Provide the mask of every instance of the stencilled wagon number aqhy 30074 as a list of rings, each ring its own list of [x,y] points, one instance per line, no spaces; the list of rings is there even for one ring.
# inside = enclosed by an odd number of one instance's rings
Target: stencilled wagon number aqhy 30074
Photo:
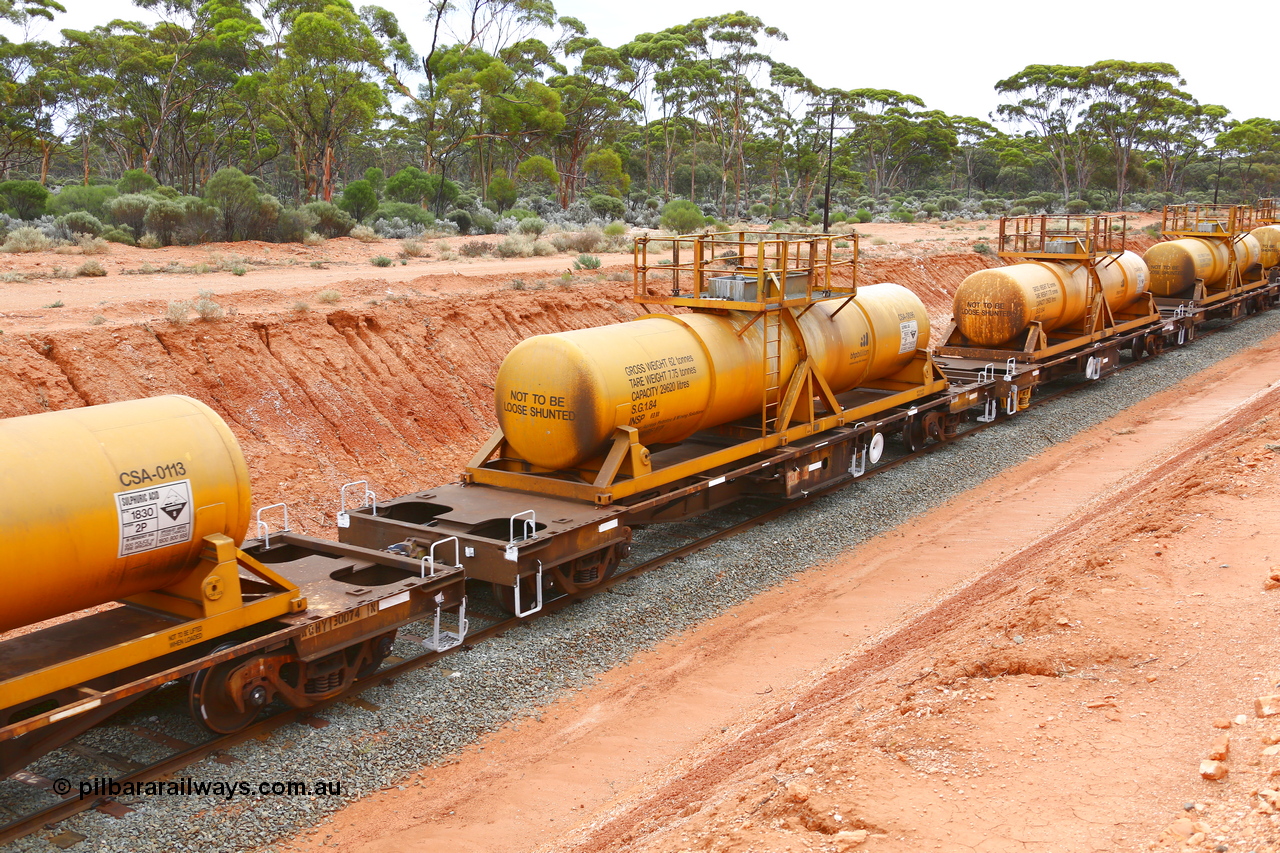
[[[119,541],[118,558],[192,541],[193,533],[193,512],[190,479],[185,479],[114,494],[119,523]]]

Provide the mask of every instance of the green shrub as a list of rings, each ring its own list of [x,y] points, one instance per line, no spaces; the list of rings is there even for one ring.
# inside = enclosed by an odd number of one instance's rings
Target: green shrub
[[[664,229],[678,233],[689,233],[702,228],[707,221],[697,206],[692,201],[677,199],[669,202],[663,207],[660,219],[660,224]]]
[[[147,231],[139,241],[138,245],[142,248],[147,249],[156,249],[161,248],[164,244],[156,234]]]
[[[1004,203],[997,199],[988,199],[982,201],[980,206],[983,211],[988,214],[996,214],[1004,210]]]
[[[598,216],[608,219],[620,219],[624,217],[626,212],[625,202],[618,198],[603,194],[598,194],[591,197],[588,202],[588,207]]]
[[[444,215],[445,219],[452,222],[457,226],[459,234],[464,235],[471,233],[472,223],[472,216],[468,211],[461,209],[453,209]]]
[[[316,217],[315,231],[325,237],[332,238],[347,236],[356,223],[349,214],[330,202],[316,201],[307,204],[302,208]]]
[[[204,186],[204,197],[221,213],[221,230],[226,239],[236,241],[246,239],[252,229],[259,204],[259,190],[254,180],[235,167],[226,167],[215,173]]]
[[[490,201],[494,203],[498,211],[500,212],[512,206],[517,198],[517,191],[516,184],[504,169],[496,169],[493,173],[487,188],[487,193]]]
[[[50,198],[47,207],[54,214],[63,215],[73,212],[85,212],[101,220],[107,217],[106,206],[108,202],[118,196],[118,190],[112,185],[70,185],[62,188]]]
[[[4,243],[0,247],[0,251],[16,253],[47,251],[54,247],[54,243],[40,230],[32,226],[22,226],[9,233]]]
[[[389,220],[398,218],[406,222],[411,222],[424,227],[432,224],[436,220],[430,211],[416,204],[397,202],[383,202],[370,218],[375,221],[380,220]]]
[[[950,212],[958,210],[961,206],[961,202],[958,198],[951,196],[943,196],[938,199],[938,205],[941,210]]]
[[[995,254],[988,243],[980,241],[973,244],[973,250],[974,252],[982,255],[991,256]]]
[[[184,210],[184,220],[176,238],[177,242],[188,244],[206,243],[216,239],[222,235],[222,215],[218,208],[212,203],[204,198],[196,196],[184,196],[176,201]]]
[[[172,245],[177,232],[185,223],[185,211],[183,207],[174,201],[161,199],[153,202],[148,209],[144,220],[144,224],[148,232],[155,235],[161,245]]]
[[[874,217],[873,213],[869,210],[864,208],[858,210],[855,215],[856,221],[860,223],[866,223],[871,222]]]
[[[586,254],[581,254],[574,260],[574,270],[590,270],[599,269],[601,265],[601,261],[597,256]]]
[[[627,224],[622,221],[614,221],[605,226],[603,230],[604,236],[613,238],[625,236],[627,230]]]
[[[1008,212],[1008,216],[1014,217],[1025,216],[1028,212],[1028,207],[1021,205],[1017,205],[1010,208]]]
[[[770,207],[763,203],[758,202],[751,205],[748,212],[751,217],[756,218],[764,218],[770,216]]]
[[[104,230],[101,234],[101,238],[107,241],[135,247],[136,241],[132,235],[127,230],[117,227],[112,227]]]
[[[319,217],[311,211],[304,209],[282,208],[278,217],[276,227],[278,239],[284,242],[305,242],[306,237],[319,222]]]
[[[837,211],[830,215],[830,222],[834,224],[845,223],[848,219],[848,215],[843,211]]]
[[[12,180],[0,182],[0,205],[6,208],[17,218],[30,220],[44,215],[47,201],[50,195],[49,191],[37,181]]]
[[[520,184],[538,186],[548,189],[555,187],[559,182],[560,176],[553,162],[545,156],[535,155],[520,163],[516,171],[516,177]]]
[[[74,234],[86,234],[93,237],[99,236],[103,231],[105,227],[98,218],[84,211],[74,211],[59,218],[58,223]]]
[[[915,217],[913,213],[905,208],[900,208],[890,213],[890,218],[897,222],[906,223],[912,223],[915,221]]]
[[[338,202],[338,206],[349,214],[357,221],[363,221],[371,214],[375,212],[378,206],[378,199],[377,194],[372,185],[367,180],[355,180],[346,185]]]
[[[371,262],[374,266],[381,267],[388,267],[392,265],[392,260],[385,256],[380,255],[372,258]]]
[[[930,203],[926,203],[922,205],[921,210],[927,214],[932,215],[938,213],[941,209],[938,204]]]
[[[1066,211],[1070,214],[1082,214],[1086,212],[1089,206],[1088,202],[1082,199],[1072,199],[1066,203]]]
[[[158,181],[142,169],[126,170],[115,186],[121,195],[146,192],[155,189],[159,186]]]
[[[386,182],[385,191],[387,197],[398,202],[419,205],[425,204],[438,211],[442,207],[453,205],[459,197],[459,187],[452,181],[444,180],[437,174],[428,174],[414,166],[407,166],[388,178]]]
[[[538,216],[531,216],[520,221],[518,229],[522,234],[530,235],[536,238],[542,234],[546,228],[546,222]]]
[[[129,228],[133,234],[141,233],[144,229],[145,218],[149,208],[156,200],[148,196],[140,194],[125,194],[113,199],[106,204],[107,213],[112,223]]]
[[[373,229],[364,225],[357,225],[349,231],[349,236],[361,242],[368,243],[378,242],[381,239]]]
[[[495,232],[496,228],[496,219],[486,211],[478,210],[472,213],[471,233],[478,234],[490,234]]]

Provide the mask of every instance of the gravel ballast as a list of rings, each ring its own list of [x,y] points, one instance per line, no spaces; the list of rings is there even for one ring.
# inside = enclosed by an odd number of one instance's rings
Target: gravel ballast
[[[47,837],[68,829],[88,837],[74,848],[101,851],[211,851],[268,849],[280,839],[310,827],[348,801],[401,781],[420,768],[438,763],[508,722],[533,715],[564,691],[579,688],[635,655],[809,568],[898,525],[983,482],[995,474],[1280,331],[1280,311],[1264,313],[975,434],[927,456],[862,481],[759,528],[747,532],[518,629],[360,694],[365,707],[341,702],[321,712],[329,726],[286,725],[264,742],[252,741],[229,751],[240,763],[199,762],[175,777],[212,781],[340,781],[341,796],[157,796],[120,799],[136,810],[122,819],[91,811],[15,843],[17,851],[55,851]]]

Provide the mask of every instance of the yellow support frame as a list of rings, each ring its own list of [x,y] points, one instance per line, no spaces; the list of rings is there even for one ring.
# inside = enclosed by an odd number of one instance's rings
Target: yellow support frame
[[[647,466],[650,452],[636,441],[636,430],[624,427],[618,429],[604,465],[590,483],[546,476],[529,471],[511,470],[527,466],[520,459],[501,455],[507,446],[500,430],[496,431],[470,462],[463,481],[584,501],[605,505],[651,490],[661,489],[743,459],[769,451],[826,430],[871,419],[894,408],[909,407],[912,403],[947,389],[948,383],[927,352],[918,351],[912,363],[896,374],[857,389],[889,392],[873,401],[843,409],[836,402],[832,414],[815,417],[793,426],[760,436],[688,460],[621,479],[616,478],[627,473],[621,462],[643,456]],[[791,385],[798,388],[814,382],[821,390],[815,395],[825,403],[836,400],[817,371],[797,369]],[[793,412],[804,391],[789,391],[783,402],[789,401]],[[496,453],[494,464],[505,467],[486,466]]]
[[[308,602],[296,585],[239,550],[232,539],[222,534],[206,536],[200,565],[188,578],[175,587],[134,597],[125,604],[154,612],[157,623],[170,622],[168,626],[137,637],[109,643],[75,658],[54,657],[53,663],[0,681],[0,694],[9,708],[63,691],[77,689],[91,699],[93,691],[81,686],[101,677],[162,656],[183,647],[215,638],[281,616],[305,610]],[[280,591],[245,604],[241,595],[239,571],[242,567]],[[77,702],[74,709],[68,709],[65,716],[93,709],[97,704]]]

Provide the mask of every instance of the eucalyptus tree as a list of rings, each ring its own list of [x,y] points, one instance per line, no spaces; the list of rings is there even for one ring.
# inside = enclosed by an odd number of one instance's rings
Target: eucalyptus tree
[[[1255,117],[1246,120],[1229,122],[1224,131],[1217,136],[1215,146],[1221,154],[1230,155],[1236,162],[1240,194],[1247,198],[1280,194],[1280,121],[1261,117]],[[1238,168],[1243,163],[1243,171]]]
[[[574,200],[583,177],[581,171],[582,159],[594,144],[606,140],[616,129],[614,124],[638,114],[641,108],[636,96],[640,86],[640,79],[621,50],[605,46],[599,40],[586,36],[586,28],[575,18],[560,18],[560,24],[574,34],[564,42],[563,49],[567,62],[573,65],[564,73],[548,78],[547,83],[559,96],[564,123],[554,140],[561,179],[559,193],[561,206],[566,207]]]
[[[657,33],[643,33],[621,47],[620,52],[634,67],[640,89],[641,119],[641,144],[644,150],[646,182],[654,185],[652,158],[655,141],[661,154],[661,184],[665,198],[670,196],[671,170],[679,127],[677,120],[683,113],[687,95],[688,64],[690,47],[688,38],[676,27]],[[648,118],[649,105],[656,102],[659,117],[651,122]]]
[[[1214,138],[1224,129],[1228,111],[1225,107],[1209,104],[1203,105],[1193,101],[1172,104],[1165,114],[1162,122],[1149,133],[1145,146],[1150,158],[1146,164],[1148,172],[1156,175],[1162,193],[1179,192],[1183,187],[1187,167],[1203,157],[1211,149]]]
[[[1040,140],[1044,151],[1051,163],[1065,202],[1070,199],[1073,189],[1081,194],[1089,183],[1093,169],[1091,152],[1096,140],[1087,116],[1090,99],[1089,77],[1084,67],[1076,66],[1050,65],[1031,65],[1014,75],[998,82],[995,87],[997,93],[1015,98],[1014,102],[998,105],[996,114],[1011,124],[1026,124]]]
[[[994,177],[994,159],[990,142],[1001,135],[995,127],[980,119],[964,116],[955,116],[949,120],[957,138],[957,154],[953,161],[964,167],[966,198],[971,198],[975,177],[986,167],[990,177]],[[985,182],[979,180],[980,188],[985,190]]]
[[[746,141],[756,132],[766,117],[763,89],[768,83],[767,73],[773,62],[770,55],[760,49],[762,40],[786,41],[787,37],[781,29],[766,24],[758,17],[740,12],[696,19],[684,28],[689,37],[695,64],[707,72],[695,77],[695,108],[711,131],[720,153],[721,165],[720,207],[722,216],[728,216],[728,182],[734,183],[733,211],[740,210],[743,185],[748,180],[745,152]]]
[[[358,17],[348,0],[325,0],[326,5],[306,0],[282,11],[281,18],[288,26],[279,49],[279,59],[267,72],[259,93],[285,133],[296,169],[302,177],[305,196],[331,201],[335,185],[335,165],[348,140],[374,124],[387,101],[377,78],[385,57],[384,48],[365,22]]]
[[[771,204],[777,204],[785,185],[789,205],[794,206],[799,195],[803,194],[805,207],[810,200],[832,150],[831,137],[834,133],[835,105],[816,84],[798,69],[776,61],[770,69],[770,87],[761,93],[764,117],[756,140],[747,147],[757,153],[753,160],[767,164]]]
[[[1195,98],[1179,87],[1187,84],[1173,65],[1166,63],[1136,62],[1110,60],[1095,63],[1084,69],[1084,83],[1088,88],[1091,101],[1085,111],[1090,127],[1110,146],[1116,175],[1117,207],[1123,208],[1128,190],[1130,169],[1135,152],[1149,148],[1168,122],[1173,121],[1195,102]]]
[[[924,101],[917,96],[892,90],[868,88],[833,92],[832,97],[852,129],[845,140],[864,165],[868,189],[875,196],[890,187],[920,179],[939,163],[948,162],[960,146],[950,117],[941,111],[918,109],[925,106]]]
[[[99,126],[127,169],[135,165],[192,191],[198,183],[194,163],[206,155],[215,116],[224,118],[223,126],[237,127],[244,110],[232,101],[232,91],[242,75],[250,72],[262,27],[257,18],[238,0],[135,0],[160,18],[154,25],[119,19],[87,31],[63,30],[69,60],[74,61],[74,86],[100,95]]]

